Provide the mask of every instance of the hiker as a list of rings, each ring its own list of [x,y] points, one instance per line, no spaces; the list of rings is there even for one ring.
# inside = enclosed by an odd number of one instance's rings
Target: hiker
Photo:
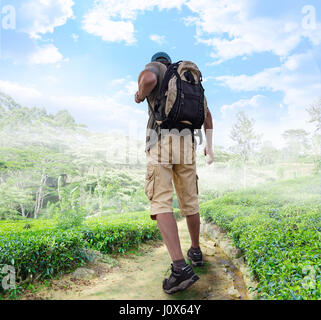
[[[186,217],[187,224],[191,240],[191,246],[186,255],[194,266],[203,266],[203,258],[199,243],[200,225],[200,220],[198,198],[198,177],[196,173],[195,151],[196,145],[194,129],[200,129],[204,125],[206,139],[205,156],[209,156],[208,164],[214,163],[212,144],[212,131],[213,127],[211,114],[208,109],[203,87],[201,85],[202,76],[195,63],[184,61],[173,65],[168,53],[160,52],[155,54],[140,74],[138,80],[138,90],[135,96],[136,103],[141,103],[147,98],[149,110],[149,120],[147,125],[146,144],[147,168],[145,187],[145,192],[150,201],[151,209],[150,213],[153,220],[157,220],[157,224],[172,261],[171,268],[172,273],[169,278],[163,280],[163,290],[169,294],[186,289],[199,279],[190,265],[186,263],[181,248],[177,224],[174,217],[172,205],[173,195],[173,181],[175,187],[181,215]],[[177,82],[178,77],[182,80]]]

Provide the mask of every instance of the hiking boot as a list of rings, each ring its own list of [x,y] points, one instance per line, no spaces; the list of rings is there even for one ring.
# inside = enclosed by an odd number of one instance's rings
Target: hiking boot
[[[163,284],[163,289],[167,294],[171,294],[176,293],[176,292],[185,290],[198,280],[199,280],[199,278],[193,271],[190,265],[187,265],[180,270],[182,271],[178,272],[174,271],[173,264],[171,266],[172,273],[168,279],[164,279]]]
[[[198,266],[202,266],[204,265],[203,258],[201,250],[200,250],[197,252],[192,251],[191,248],[190,248],[187,253],[187,256],[190,261],[191,261],[192,265],[198,267]]]

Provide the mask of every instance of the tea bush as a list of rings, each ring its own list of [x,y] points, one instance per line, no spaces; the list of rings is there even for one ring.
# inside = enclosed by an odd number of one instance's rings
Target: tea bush
[[[306,178],[279,183],[275,183],[254,189],[228,194],[219,199],[208,202],[201,206],[201,214],[205,220],[216,224],[226,231],[233,240],[236,246],[242,250],[252,273],[258,281],[258,292],[261,299],[284,299],[288,300],[311,299],[321,299],[321,229],[320,176],[313,179]]]
[[[155,222],[150,219],[149,215],[145,212],[139,212],[117,215],[112,215],[102,218],[88,219],[80,226],[69,226],[68,230],[62,229],[58,220],[29,220],[12,222],[6,221],[0,221],[0,270],[6,265],[11,265],[15,267],[16,273],[16,277],[18,284],[26,280],[51,278],[55,275],[71,271],[75,268],[84,264],[88,258],[85,253],[87,248],[91,248],[106,253],[124,253],[130,248],[134,247],[145,241],[160,239],[160,234]],[[4,275],[0,273],[0,284]]]
[[[75,265],[80,265],[84,262],[85,258],[84,254],[82,250],[84,246],[82,233],[78,231],[72,230],[64,231],[56,229],[46,230],[6,233],[0,235],[0,270],[5,265],[11,265],[15,267],[16,271],[16,278],[18,282],[28,279],[37,278],[42,279],[51,277],[55,274],[70,271]]]
[[[122,218],[108,219],[109,218],[95,220],[86,224],[82,231],[84,235],[84,239],[89,243],[90,247],[100,251],[103,253],[125,253],[129,248],[134,247],[146,241],[156,239],[160,239],[160,234],[155,222],[150,219],[149,217],[144,219],[138,219],[135,216],[127,215],[126,219]]]

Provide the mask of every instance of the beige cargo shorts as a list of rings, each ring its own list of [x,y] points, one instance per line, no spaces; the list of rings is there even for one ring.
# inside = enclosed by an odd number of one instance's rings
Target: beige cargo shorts
[[[169,134],[164,137],[146,153],[147,159],[147,169],[145,183],[145,191],[146,195],[150,201],[150,212],[152,220],[156,220],[156,215],[164,213],[169,213],[173,212],[173,182],[175,187],[181,214],[183,216],[194,215],[199,213],[198,191],[198,177],[196,173],[195,147],[190,134],[186,136],[181,136],[173,134]]]

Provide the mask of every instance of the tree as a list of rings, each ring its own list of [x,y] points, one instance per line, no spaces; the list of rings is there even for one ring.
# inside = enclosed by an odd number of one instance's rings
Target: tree
[[[77,126],[77,125],[74,119],[67,110],[60,110],[62,111],[58,111],[54,117],[54,118],[56,122],[57,126],[65,127],[66,128],[68,127],[73,128]]]
[[[311,105],[307,110],[310,116],[310,123],[314,123],[316,126],[316,130],[319,131],[321,130],[321,97],[317,102]]]
[[[314,172],[315,174],[319,174],[321,170],[321,134],[317,133],[315,133],[312,138],[312,146],[314,161]]]
[[[31,193],[27,190],[23,190],[17,187],[15,184],[16,181],[10,178],[9,181],[7,179],[6,183],[0,182],[0,219],[11,219],[21,215],[26,218],[26,211],[30,210],[32,206],[34,201],[33,201]]]
[[[233,125],[232,130],[230,136],[232,140],[236,143],[234,147],[234,152],[238,155],[242,162],[243,168],[243,186],[246,187],[246,166],[252,155],[254,154],[255,150],[259,144],[261,136],[254,132],[254,126],[255,122],[254,119],[249,119],[245,113],[241,111],[237,113],[237,122]]]
[[[32,108],[21,106],[11,98],[0,92],[0,217],[11,217],[22,216],[26,218],[37,218],[44,214],[51,216],[58,210],[66,214],[83,206],[89,214],[95,213],[123,212],[127,210],[145,210],[148,203],[143,190],[144,177],[139,169],[144,161],[137,157],[137,146],[142,147],[145,145],[119,134],[92,133],[76,122],[65,109],[54,114],[50,114],[43,108],[34,107]],[[141,162],[137,165],[138,174],[132,177],[132,166],[128,173],[123,170],[130,165],[120,162],[125,160],[122,153],[114,155],[113,146],[120,150],[128,149],[129,154]]]
[[[42,209],[44,199],[58,186],[49,187],[47,181],[48,177],[53,178],[58,180],[60,176],[73,173],[75,169],[71,157],[65,154],[58,153],[42,147],[27,147],[22,149],[10,148],[0,148],[0,159],[3,159],[2,164],[0,161],[0,185],[3,184],[3,191],[0,195],[0,197],[7,197],[4,191],[6,186],[12,186],[17,194],[14,202],[20,206],[19,210],[23,216],[30,217],[38,218],[40,210]],[[33,204],[33,208],[30,207],[30,195],[34,197]],[[26,207],[30,208],[25,211]]]
[[[264,141],[261,147],[259,152],[256,157],[259,165],[269,165],[274,164],[277,160],[279,156],[279,151],[273,145],[271,141]]]
[[[309,146],[308,143],[308,137],[309,135],[305,130],[301,129],[292,129],[285,131],[282,135],[283,139],[285,140],[287,144],[287,148],[286,149],[289,155],[292,159],[297,157],[299,155],[305,153]]]
[[[314,123],[316,126],[316,132],[312,137],[312,148],[314,156],[314,171],[316,174],[320,172],[321,168],[321,134],[320,135],[321,127],[321,97],[317,102],[311,105],[307,110],[310,116],[310,123]]]

